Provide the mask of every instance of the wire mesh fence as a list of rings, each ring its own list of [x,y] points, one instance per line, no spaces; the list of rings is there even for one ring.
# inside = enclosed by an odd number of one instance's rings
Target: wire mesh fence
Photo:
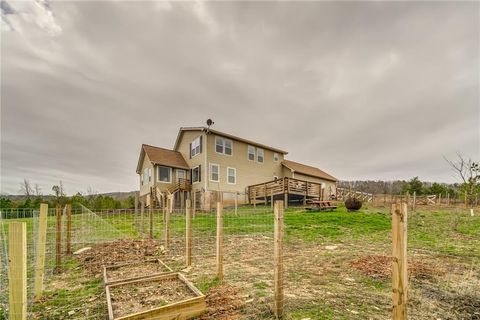
[[[0,287],[1,318],[8,318],[9,223],[23,221],[26,225],[28,314],[29,319],[105,319],[108,313],[104,284],[104,266],[132,264],[112,270],[110,276],[122,280],[135,277],[150,276],[170,270],[181,273],[206,295],[207,311],[200,319],[274,319],[278,299],[275,283],[282,285],[285,319],[390,319],[392,306],[392,229],[390,208],[369,204],[357,212],[349,212],[342,206],[331,212],[310,212],[301,207],[291,207],[285,210],[284,221],[281,276],[284,282],[279,282],[275,272],[279,259],[276,253],[275,215],[272,206],[231,205],[222,209],[220,234],[216,207],[207,212],[190,208],[191,222],[186,207],[182,209],[92,210],[82,206],[73,209],[61,208],[59,220],[56,208],[48,209],[45,249],[45,273],[42,297],[36,300],[33,293],[37,274],[40,215],[38,210],[1,210],[0,229]],[[480,319],[480,214],[460,207],[431,209],[417,208],[408,212],[408,313],[410,319]],[[140,287],[131,287],[111,298],[115,312],[132,313],[173,302]],[[67,235],[70,231],[71,253],[67,253]],[[161,260],[168,268],[153,262]]]

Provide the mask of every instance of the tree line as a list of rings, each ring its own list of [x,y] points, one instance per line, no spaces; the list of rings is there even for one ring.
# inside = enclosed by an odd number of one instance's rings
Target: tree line
[[[32,187],[31,183],[28,179],[24,179],[20,186],[21,197],[16,197],[0,196],[0,208],[4,209],[11,208],[23,209],[32,208],[39,208],[41,203],[47,203],[51,207],[55,207],[57,204],[63,206],[68,203],[71,203],[74,208],[79,207],[82,205],[90,209],[127,209],[134,208],[134,196],[129,196],[124,199],[117,199],[111,196],[99,194],[89,189],[85,194],[78,192],[71,196],[67,196],[64,190],[63,182],[61,180],[58,185],[54,185],[51,189],[54,194],[44,195],[37,183]]]

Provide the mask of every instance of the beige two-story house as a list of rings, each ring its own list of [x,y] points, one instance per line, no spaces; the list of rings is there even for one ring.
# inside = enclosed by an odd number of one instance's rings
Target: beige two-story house
[[[306,199],[331,197],[335,194],[336,178],[315,167],[305,165],[285,159],[287,151],[205,127],[181,127],[172,150],[146,145],[142,145],[136,171],[140,181],[140,198],[143,203],[149,205],[154,198],[157,204],[161,206],[161,198],[169,194],[174,194],[176,206],[181,208],[186,198],[194,199],[197,207],[208,211],[216,201],[244,203],[267,203],[279,199],[295,202],[305,201]]]

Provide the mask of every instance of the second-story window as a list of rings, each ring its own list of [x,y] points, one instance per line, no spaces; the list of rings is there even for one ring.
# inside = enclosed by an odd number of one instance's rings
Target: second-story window
[[[248,160],[253,161],[255,161],[255,147],[249,145],[248,148]]]
[[[233,151],[233,144],[232,140],[223,138],[221,137],[216,137],[215,142],[215,149],[217,153],[219,153],[227,155],[232,155]]]
[[[260,148],[257,148],[257,162],[259,163],[263,163],[264,161],[264,150]]]
[[[190,156],[191,158],[201,153],[202,149],[202,142],[201,135],[194,140],[192,142],[190,146]]]
[[[277,162],[278,162],[279,158],[279,154],[278,153],[274,153],[273,156],[274,161]]]

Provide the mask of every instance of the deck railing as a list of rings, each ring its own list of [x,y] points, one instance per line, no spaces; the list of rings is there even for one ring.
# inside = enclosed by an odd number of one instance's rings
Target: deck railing
[[[263,199],[282,194],[298,195],[310,198],[321,198],[322,192],[321,184],[313,182],[285,177],[254,185],[248,186],[248,195],[251,202],[258,199]]]

